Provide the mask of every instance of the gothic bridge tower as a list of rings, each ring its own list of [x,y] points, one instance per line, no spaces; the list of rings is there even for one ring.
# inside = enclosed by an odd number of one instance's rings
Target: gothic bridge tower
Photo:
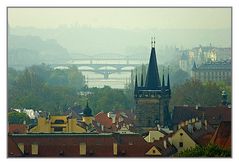
[[[142,127],[140,128],[147,127],[154,127],[158,124],[165,127],[169,126],[170,122],[169,105],[169,101],[171,97],[170,80],[169,74],[168,72],[167,79],[167,84],[165,84],[164,71],[163,72],[162,83],[161,83],[158,71],[158,70],[155,47],[155,40],[151,40],[151,51],[149,63],[145,82],[143,82],[143,75],[141,75],[141,82],[139,86],[138,83],[137,74],[136,72],[134,96],[136,108],[135,106],[136,122],[136,127]]]

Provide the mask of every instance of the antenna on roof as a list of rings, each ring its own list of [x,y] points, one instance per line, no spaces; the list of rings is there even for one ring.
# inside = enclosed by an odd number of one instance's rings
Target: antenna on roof
[[[154,38],[154,48],[155,46],[155,36]]]
[[[153,47],[153,37],[151,37],[151,47]]]

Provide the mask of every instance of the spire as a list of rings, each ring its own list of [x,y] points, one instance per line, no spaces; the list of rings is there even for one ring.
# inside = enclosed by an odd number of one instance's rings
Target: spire
[[[88,102],[88,98],[87,101],[86,108],[89,108]]]
[[[88,100],[87,98],[87,103],[85,108],[83,112],[83,114],[85,117],[89,117],[92,116],[92,111],[88,104]]]
[[[145,86],[143,84],[143,64],[142,66],[141,79],[141,87]]]
[[[169,90],[170,88],[170,83],[169,70],[169,65],[168,67],[168,71],[167,82],[167,86]]]
[[[165,86],[164,73],[164,69],[163,67],[163,72],[162,85],[163,90]]]
[[[155,46],[155,41],[151,40],[153,41],[151,41],[152,45],[150,59],[148,67],[146,79],[145,83],[145,87],[148,89],[156,89],[160,86],[160,82],[158,70],[157,61],[156,56],[155,47],[152,46]]]
[[[136,71],[135,82],[135,86],[134,95],[136,95],[138,90],[138,86],[137,77],[137,69]]]

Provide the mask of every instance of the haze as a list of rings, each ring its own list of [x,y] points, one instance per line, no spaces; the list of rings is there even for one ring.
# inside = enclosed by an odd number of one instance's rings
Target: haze
[[[150,49],[150,40],[152,36],[156,36],[156,43],[158,54],[162,55],[160,60],[161,62],[169,60],[175,57],[169,57],[169,53],[163,53],[163,49],[186,48],[190,49],[200,45],[207,46],[211,44],[218,47],[231,47],[231,8],[8,8],[8,22],[10,35],[25,36],[37,36],[44,40],[54,39],[60,46],[66,49],[71,54],[79,54],[73,58],[77,58],[81,55],[105,57],[114,56],[148,57]],[[23,48],[32,49],[28,46],[35,44],[30,40]],[[24,46],[24,40],[19,43]],[[54,55],[53,59],[57,58]]]
[[[54,28],[63,25],[75,25],[102,28],[102,27],[107,28],[134,29],[173,29],[214,29],[231,28],[231,8],[9,8],[9,23],[12,27],[19,26],[28,26],[40,28]]]

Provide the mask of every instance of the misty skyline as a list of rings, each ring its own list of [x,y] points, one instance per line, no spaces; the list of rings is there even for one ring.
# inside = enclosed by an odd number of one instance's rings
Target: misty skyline
[[[49,28],[55,28],[61,26],[76,26],[98,28],[113,28],[130,30],[145,29],[214,29],[231,29],[231,8],[8,8],[8,22],[11,27],[19,26],[26,27]]]
[[[188,49],[201,45],[206,46],[211,45],[218,47],[231,47],[231,8],[8,8],[8,16],[9,34],[24,36],[39,36],[44,40],[55,39],[61,46],[65,48],[71,53],[77,53],[89,55],[114,54],[121,54],[125,56],[147,56],[150,48],[150,37],[156,37],[156,46],[158,51],[166,46]]]

